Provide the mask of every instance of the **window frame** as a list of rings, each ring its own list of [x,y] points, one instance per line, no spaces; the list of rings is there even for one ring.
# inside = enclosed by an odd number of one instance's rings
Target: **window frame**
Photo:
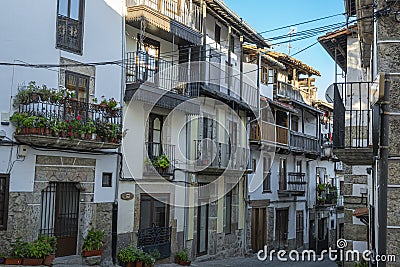
[[[85,0],[79,0],[78,20],[75,19],[70,17],[71,15],[71,0],[65,0],[68,1],[68,14],[67,16],[60,14],[59,10],[60,4],[60,0],[57,0],[57,9],[56,32],[56,49],[64,50],[65,51],[76,54],[81,55],[83,55],[83,46],[84,28],[84,24],[85,4]],[[78,48],[71,47],[66,44],[64,44],[58,39],[60,22],[61,20],[65,20],[67,21],[69,20],[74,21],[78,23],[79,39],[79,41]]]
[[[165,217],[164,226],[156,225],[156,219],[157,221],[155,210],[155,205],[153,205],[157,202],[160,203],[164,203],[158,199],[163,198],[161,199],[169,200],[170,195],[166,194],[156,194],[154,197],[150,195],[143,193],[141,194],[140,195],[140,201],[139,205],[140,205],[139,219],[142,215],[142,202],[146,201],[150,202],[150,209],[149,213],[150,217],[150,227],[154,226],[159,227],[169,227],[170,225],[170,205],[165,202]],[[140,229],[144,229],[149,228],[142,224],[142,220],[140,219],[139,228]]]
[[[216,44],[219,44],[220,46],[221,42],[221,30],[222,30],[221,26],[216,23],[215,22],[214,35],[214,36]],[[218,32],[217,30],[218,28]]]
[[[271,158],[267,156],[264,156],[263,159],[263,193],[268,193],[272,192],[271,185],[271,173],[270,169],[271,165]]]
[[[112,188],[113,186],[113,173],[109,172],[103,172],[102,175],[102,188]],[[105,184],[104,181],[105,176],[108,176],[110,180],[109,179],[109,183]]]
[[[8,219],[9,201],[9,188],[10,176],[7,174],[0,174],[0,180],[3,180],[4,178],[5,183],[4,198],[4,202],[2,203],[0,203],[0,205],[3,205],[3,210],[2,214],[3,218],[3,223],[0,224],[0,231],[4,231],[7,230]]]
[[[87,79],[87,85],[86,90],[87,90],[86,94],[86,98],[84,102],[87,103],[89,102],[90,86],[90,76],[85,75],[80,73],[75,72],[66,70],[65,73],[65,88],[67,88],[69,90],[67,87],[68,76],[71,75],[76,77],[76,82],[74,91],[75,91],[76,98],[80,101],[79,96],[79,79],[82,78]]]

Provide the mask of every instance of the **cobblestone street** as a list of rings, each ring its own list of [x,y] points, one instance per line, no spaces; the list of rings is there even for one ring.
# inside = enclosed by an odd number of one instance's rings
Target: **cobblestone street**
[[[256,256],[251,256],[253,257],[248,257],[244,258],[240,257],[234,258],[230,258],[219,260],[210,261],[202,262],[192,262],[191,266],[220,267],[236,266],[247,267],[259,267],[263,266],[280,267],[288,266],[299,267],[316,267],[320,266],[329,267],[333,267],[337,266],[335,262],[330,261],[329,259],[325,258],[325,260],[321,262],[279,262],[276,258],[271,262],[266,261],[264,262],[259,261]],[[163,264],[161,265],[155,265],[158,267],[169,267],[180,266],[176,264]]]

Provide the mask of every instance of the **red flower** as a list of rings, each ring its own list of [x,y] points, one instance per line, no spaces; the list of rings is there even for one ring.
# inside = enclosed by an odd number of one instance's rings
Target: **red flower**
[[[68,132],[68,136],[71,137],[72,136],[72,132]]]
[[[83,118],[79,115],[77,117],[78,122],[79,121]]]

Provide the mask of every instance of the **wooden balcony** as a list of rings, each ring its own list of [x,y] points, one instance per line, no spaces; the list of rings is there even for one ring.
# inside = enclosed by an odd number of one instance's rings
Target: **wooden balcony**
[[[305,195],[306,187],[305,173],[293,172],[289,172],[285,178],[281,177],[279,182],[279,186],[278,195],[281,196],[287,197],[296,196],[303,196]]]
[[[262,142],[269,143],[276,145],[283,146],[288,146],[288,135],[289,131],[288,128],[284,127],[269,122],[261,121],[261,130],[259,125],[256,121],[250,125],[250,133],[249,140],[251,145],[261,145]]]
[[[146,31],[164,38],[169,41],[172,35],[169,33],[172,33],[177,36],[176,41],[181,41],[178,39],[182,39],[193,44],[201,45],[201,35],[202,18],[200,6],[183,0],[127,0],[127,14],[126,19],[127,23],[139,29],[140,29],[140,22],[143,18],[151,27],[146,28]]]
[[[319,156],[321,152],[321,150],[320,139],[316,137],[294,131],[290,131],[290,150],[296,153],[299,153],[312,156]]]

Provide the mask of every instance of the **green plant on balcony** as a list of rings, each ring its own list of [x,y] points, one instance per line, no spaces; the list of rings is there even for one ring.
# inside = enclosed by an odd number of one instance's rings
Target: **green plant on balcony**
[[[153,166],[157,168],[167,169],[170,165],[170,161],[167,155],[164,154],[158,157],[153,160]]]
[[[51,127],[50,127],[52,131],[54,136],[61,136],[65,137],[65,134],[67,129],[67,125],[66,121],[61,121],[63,120],[58,121],[56,120],[51,123]]]
[[[24,122],[29,115],[26,113],[15,112],[10,118],[10,120],[13,126],[16,127],[16,131],[18,134],[21,133],[22,129],[24,126]]]
[[[325,185],[327,184],[318,184],[317,187],[317,189],[319,192],[326,191],[327,186]]]

